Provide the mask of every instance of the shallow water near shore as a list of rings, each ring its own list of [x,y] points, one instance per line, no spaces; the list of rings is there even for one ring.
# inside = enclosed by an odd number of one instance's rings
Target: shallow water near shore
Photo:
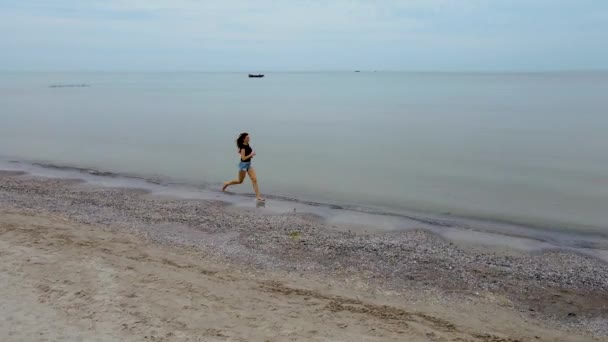
[[[198,186],[157,178],[151,179],[135,175],[123,175],[96,170],[14,161],[0,160],[0,170],[32,176],[65,179],[79,179],[85,182],[77,186],[94,186],[139,189],[146,192],[148,196],[172,198],[176,199],[221,201],[237,209],[254,210],[273,215],[280,214],[308,214],[321,220],[329,229],[344,230],[364,234],[387,233],[415,229],[427,230],[455,243],[470,247],[480,247],[498,251],[503,248],[521,252],[532,253],[554,250],[566,250],[587,255],[608,262],[608,238],[600,235],[559,232],[517,225],[445,215],[431,215],[427,213],[407,211],[384,211],[377,208],[357,206],[340,206],[335,204],[305,201],[289,198],[271,197],[264,203],[256,202],[251,194],[224,193],[205,186]]]
[[[311,203],[320,202],[342,207],[374,208],[382,212],[423,213],[429,217],[467,217],[562,232],[602,235],[608,234],[606,210],[608,206],[608,115],[608,72],[555,73],[268,73],[266,78],[253,80],[240,73],[3,73],[0,82],[0,155],[49,163],[178,180],[191,184],[217,184],[235,176],[237,159],[233,140],[240,131],[252,132],[252,145],[258,154],[254,161],[264,192],[272,197]],[[395,224],[388,217],[381,226],[390,231]],[[233,189],[240,193],[251,192],[249,185]]]

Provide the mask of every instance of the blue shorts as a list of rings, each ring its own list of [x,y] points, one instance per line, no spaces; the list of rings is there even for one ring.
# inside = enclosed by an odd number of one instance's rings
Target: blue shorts
[[[239,167],[239,171],[242,171],[247,172],[251,167],[251,162],[243,162],[241,161],[238,166]]]

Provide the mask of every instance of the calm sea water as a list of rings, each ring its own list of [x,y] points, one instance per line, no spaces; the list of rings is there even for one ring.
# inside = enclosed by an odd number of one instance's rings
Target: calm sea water
[[[552,228],[608,233],[608,73],[523,73],[501,74],[434,73],[268,73],[264,79],[251,79],[240,73],[0,73],[0,156],[177,179],[212,187],[236,176],[238,159],[234,140],[241,131],[251,132],[251,142],[258,155],[253,159],[263,192],[316,201],[363,205],[395,210],[404,209],[516,222]],[[81,88],[53,88],[49,85],[89,84]],[[249,183],[235,188],[236,192],[252,192]]]

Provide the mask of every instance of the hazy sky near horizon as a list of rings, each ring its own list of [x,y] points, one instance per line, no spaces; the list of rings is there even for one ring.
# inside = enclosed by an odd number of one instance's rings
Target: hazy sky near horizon
[[[355,0],[219,0],[0,0],[0,70],[163,70],[238,71],[313,70],[539,70],[608,69],[608,0]]]

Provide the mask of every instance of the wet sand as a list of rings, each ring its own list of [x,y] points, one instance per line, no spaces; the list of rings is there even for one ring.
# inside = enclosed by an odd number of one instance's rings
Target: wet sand
[[[2,319],[0,337],[8,341],[97,339],[135,341],[281,341],[285,340],[352,341],[516,341],[597,341],[608,336],[608,265],[591,257],[562,251],[538,253],[496,253],[489,250],[456,245],[426,231],[360,234],[332,230],[305,214],[264,214],[257,210],[231,207],[220,201],[175,200],[150,196],[145,191],[134,189],[112,189],[92,186],[77,180],[49,179],[2,171],[0,175],[0,217],[2,285]]]

